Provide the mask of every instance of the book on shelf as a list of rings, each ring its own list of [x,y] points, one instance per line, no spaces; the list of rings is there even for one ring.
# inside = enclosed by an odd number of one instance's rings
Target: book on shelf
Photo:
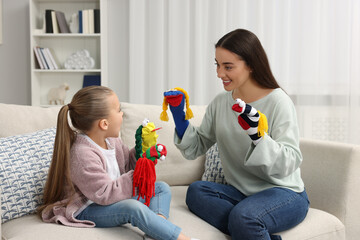
[[[96,85],[96,86],[100,86],[101,84],[101,76],[99,75],[84,75],[83,80],[83,88],[86,87]]]
[[[78,11],[79,33],[89,34],[100,33],[100,9],[83,9],[85,10],[80,10]]]
[[[34,47],[34,51],[36,58],[36,63],[35,61],[36,68],[38,65],[40,69],[45,69],[54,70],[59,69],[58,65],[50,49],[37,46]]]
[[[42,61],[44,65],[44,69],[50,69],[48,64],[45,58],[45,56],[42,50],[41,51],[41,47],[38,47],[38,51]]]
[[[82,22],[82,26],[83,32],[84,34],[88,34],[89,32],[89,10],[83,10],[82,13],[82,18],[83,16]]]
[[[41,60],[44,67],[44,69],[49,69],[48,65],[47,64],[43,54],[40,48],[41,47],[37,47],[37,50],[39,54]]]
[[[50,61],[53,66],[55,70],[59,69],[57,64],[54,58],[52,53],[51,52],[49,48],[45,48],[45,50],[50,59]]]
[[[94,11],[93,9],[89,9],[88,12],[88,33],[90,34],[94,34]]]
[[[48,65],[48,69],[53,70],[54,70],[54,67],[51,61],[50,57],[47,52],[46,49],[41,47],[40,49],[43,54],[45,60],[47,65]]]
[[[58,24],[59,28],[59,32],[62,33],[70,33],[69,25],[68,24],[66,20],[65,15],[64,13],[60,11],[56,11],[56,17]]]
[[[94,33],[100,33],[100,9],[94,9]]]
[[[78,20],[79,24],[79,33],[83,33],[83,28],[82,23],[83,19],[82,12],[83,14],[82,10],[79,10],[78,13],[79,22]]]
[[[55,11],[51,11],[51,17],[52,21],[53,31],[54,34],[58,34],[59,32],[58,21],[57,23],[56,13]]]
[[[35,68],[40,69],[45,69],[44,64],[40,56],[39,49],[38,47],[34,46],[34,48],[33,48],[36,60],[35,63]]]
[[[53,33],[52,17],[52,16],[51,12],[54,11],[50,9],[46,9],[45,12],[45,25],[46,33]]]
[[[78,19],[79,33],[89,34],[100,33],[100,9],[86,9],[78,11]],[[45,9],[45,33],[55,33],[53,34],[61,33],[71,33],[69,25],[66,20],[65,15],[63,12],[50,9]]]

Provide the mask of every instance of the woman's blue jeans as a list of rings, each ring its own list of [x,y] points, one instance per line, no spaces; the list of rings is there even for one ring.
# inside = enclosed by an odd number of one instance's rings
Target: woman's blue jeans
[[[80,220],[88,220],[93,221],[96,225],[96,227],[113,227],[122,225],[128,223],[130,223],[140,229],[148,235],[156,239],[163,240],[177,239],[181,231],[181,229],[167,220],[157,215],[160,214],[167,218],[169,217],[169,213],[171,197],[170,187],[165,182],[155,182],[155,196],[151,199],[149,207],[144,204],[144,199],[140,198],[138,202],[137,195],[131,199],[123,200],[110,205],[104,206],[93,203],[83,210],[76,218]]]
[[[309,207],[309,201],[306,192],[297,193],[289,189],[277,187],[269,189],[263,191],[247,197],[235,188],[233,186],[204,181],[198,181],[191,184],[188,189],[186,199],[186,203],[191,211],[204,220],[225,233],[231,236],[233,240],[276,240],[280,240],[281,236],[271,235],[291,228],[302,222],[307,214]]]

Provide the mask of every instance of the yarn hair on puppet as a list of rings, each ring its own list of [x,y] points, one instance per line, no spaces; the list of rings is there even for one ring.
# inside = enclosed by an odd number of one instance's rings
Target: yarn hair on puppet
[[[268,131],[268,124],[266,115],[259,111],[256,111],[259,113],[260,117],[258,125],[258,135],[259,137],[263,137]]]
[[[185,119],[186,120],[193,118],[193,113],[189,106],[190,106],[189,102],[189,98],[188,94],[184,89],[177,87],[169,90],[170,91],[179,91],[183,93],[185,97],[186,108]],[[163,121],[168,121],[169,119],[169,118],[166,111],[167,111],[170,97],[164,97],[162,108],[163,110],[160,116],[160,119]],[[173,96],[172,101],[170,104],[175,107],[179,105],[181,105],[180,104],[182,100],[182,94],[180,95]]]
[[[155,132],[161,128],[155,128],[155,125],[146,118],[136,131],[135,138],[135,151],[136,151],[135,155],[138,160],[136,164],[133,176],[133,196],[135,196],[137,189],[138,196],[138,200],[141,198],[145,199],[145,205],[149,206],[151,198],[155,195],[155,184],[156,178],[155,165],[157,164],[157,160],[165,160],[165,156],[167,155],[167,151],[165,146],[161,144],[156,144],[157,139],[158,135]]]

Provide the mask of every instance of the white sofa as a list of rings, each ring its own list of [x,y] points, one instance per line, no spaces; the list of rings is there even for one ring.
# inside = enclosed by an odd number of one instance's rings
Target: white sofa
[[[360,237],[360,195],[357,190],[360,185],[360,147],[355,145],[306,139],[301,139],[301,148],[304,159],[302,166],[302,174],[311,203],[311,207],[305,220],[293,229],[280,233],[284,240],[306,240],[345,239],[345,231],[347,239],[354,240]],[[121,139],[130,147],[134,147],[134,135],[137,128],[145,117],[149,118],[158,127],[163,127],[158,132],[159,136],[158,142],[166,145],[168,150],[168,156],[165,162],[161,162],[156,165],[157,179],[167,182],[171,186],[172,194],[172,200],[169,220],[181,227],[186,235],[204,240],[230,239],[230,237],[223,234],[190,212],[185,203],[186,190],[189,184],[196,180],[200,180],[204,171],[204,156],[194,160],[185,160],[173,144],[173,138],[174,128],[173,121],[165,122],[159,121],[162,106],[122,103],[124,118],[121,133]],[[129,225],[113,228],[100,228],[86,229],[66,227],[60,225],[43,223],[36,215],[31,214],[2,223],[0,228],[2,239],[35,239],[39,240],[46,239],[87,239],[142,239],[142,232]],[[38,130],[56,126],[56,118],[59,107],[49,108],[4,104],[0,104],[0,138],[33,132]],[[205,110],[205,106],[191,106],[196,118],[189,120],[195,125],[199,125]],[[0,161],[3,159],[0,151]]]

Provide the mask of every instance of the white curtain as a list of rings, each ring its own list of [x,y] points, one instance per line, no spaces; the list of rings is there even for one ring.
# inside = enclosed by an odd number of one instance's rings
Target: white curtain
[[[358,122],[360,118],[360,72],[359,68],[360,58],[360,0],[180,0],[129,0],[129,87],[128,91],[129,101],[135,103],[161,104],[163,91],[173,87],[181,87],[188,91],[190,98],[190,104],[208,104],[218,92],[224,91],[222,85],[216,74],[214,60],[214,44],[226,33],[237,28],[245,28],[255,33],[259,38],[267,52],[274,75],[281,86],[292,98],[298,110],[298,118],[302,137],[307,137],[353,143],[359,143],[360,128]]]

